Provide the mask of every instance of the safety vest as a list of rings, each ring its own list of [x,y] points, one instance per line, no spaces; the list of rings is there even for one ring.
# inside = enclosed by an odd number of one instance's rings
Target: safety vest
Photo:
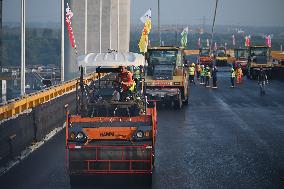
[[[205,69],[203,69],[201,68],[200,76],[205,76]]]
[[[189,75],[194,76],[195,75],[195,71],[194,67],[190,67],[189,70]]]
[[[206,76],[209,77],[211,76],[210,69],[206,69]]]
[[[236,74],[235,75],[235,71],[232,70],[231,73],[231,77],[234,78]]]
[[[134,78],[140,78],[140,70],[138,69],[136,70],[135,70],[134,74]]]
[[[128,89],[132,92],[134,92],[136,86],[136,82],[133,82],[132,86]]]

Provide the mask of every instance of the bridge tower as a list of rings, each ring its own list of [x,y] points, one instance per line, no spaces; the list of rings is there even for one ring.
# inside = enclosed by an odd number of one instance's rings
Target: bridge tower
[[[81,55],[92,52],[105,52],[109,49],[114,49],[120,52],[124,52],[129,51],[130,31],[130,0],[65,0],[65,5],[68,3],[74,15],[72,22],[73,31],[74,33],[77,46],[78,55]],[[78,68],[76,64],[76,56],[74,51],[69,44],[68,34],[65,27],[65,80],[70,79],[76,76],[78,72]]]

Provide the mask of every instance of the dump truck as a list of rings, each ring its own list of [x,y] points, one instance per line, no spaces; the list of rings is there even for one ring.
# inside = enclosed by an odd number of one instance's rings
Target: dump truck
[[[162,46],[160,47],[156,47],[148,48],[148,52],[146,53],[147,69],[147,73],[145,77],[145,81],[146,93],[148,99],[157,101],[160,104],[164,104],[172,108],[181,109],[183,104],[188,104],[189,97],[188,74],[188,69],[184,57],[184,49],[179,47],[167,46]]]
[[[216,50],[215,55],[215,64],[218,66],[227,66],[228,57],[226,53],[226,48],[221,46]]]
[[[234,58],[233,65],[234,63],[234,68],[241,67],[243,71],[243,72],[246,76],[247,72],[247,68],[248,58],[248,49],[246,48],[235,48],[234,51]]]
[[[85,175],[103,175],[107,176],[114,175],[144,175],[147,180],[151,184],[155,155],[155,145],[157,125],[157,115],[155,102],[148,102],[146,98],[143,90],[127,91],[122,91],[120,78],[122,71],[122,66],[140,66],[144,60],[144,56],[133,53],[113,53],[92,53],[78,57],[78,64],[81,71],[81,75],[76,88],[76,113],[71,113],[67,110],[66,125],[66,143],[68,171],[71,185],[78,185],[81,177]],[[83,67],[91,67],[95,68],[97,76],[97,80],[89,81],[89,83],[84,82],[83,75]],[[127,95],[125,99],[121,97]]]
[[[269,78],[270,76],[271,78],[272,74],[273,65],[271,57],[271,52],[270,47],[266,46],[250,46],[248,49],[248,54],[247,73],[247,78],[252,79],[256,79],[258,75],[260,68],[263,68],[266,72]]]
[[[210,55],[210,49],[208,48],[200,48],[199,50],[198,63],[200,63],[200,65],[208,66],[212,67],[213,62],[213,58]]]

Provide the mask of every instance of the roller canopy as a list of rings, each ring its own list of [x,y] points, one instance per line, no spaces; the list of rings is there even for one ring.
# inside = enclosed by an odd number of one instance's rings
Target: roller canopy
[[[89,67],[110,67],[129,66],[140,66],[140,65],[144,66],[144,56],[140,54],[131,52],[123,53],[112,52],[110,53],[90,53],[86,55],[79,56],[77,60],[77,62],[78,66]]]

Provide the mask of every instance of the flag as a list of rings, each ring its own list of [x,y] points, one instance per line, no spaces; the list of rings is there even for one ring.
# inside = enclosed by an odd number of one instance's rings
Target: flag
[[[143,53],[147,52],[147,48],[149,43],[148,36],[150,32],[151,28],[151,19],[147,19],[144,25],[144,26],[140,40],[138,45],[141,53],[142,51]]]
[[[201,48],[201,38],[199,36],[198,40],[198,44],[197,42],[198,48]]]
[[[271,47],[271,35],[267,35],[269,36],[266,36],[266,45],[269,47]]]
[[[206,42],[206,46],[209,47],[210,46],[209,39],[207,39]]]
[[[234,47],[236,44],[235,37],[236,36],[232,35],[232,41]]]
[[[148,9],[146,13],[140,18],[140,21],[145,24],[145,23],[149,18],[151,21],[151,9]]]
[[[251,40],[251,36],[249,35],[250,36],[246,36],[245,39],[245,45],[246,47],[250,46]]]
[[[181,34],[182,38],[181,39],[181,43],[182,47],[186,47],[187,45],[187,39],[188,31],[188,27],[184,28]]]
[[[67,2],[66,15],[66,24],[68,31],[70,41],[72,48],[76,48],[76,46],[75,39],[72,27],[71,20],[73,16],[73,13],[70,8]]]
[[[215,41],[214,48],[215,52],[216,51],[218,47],[217,48],[217,43]]]
[[[225,47],[224,45],[225,50],[227,50],[227,43],[225,43]]]

